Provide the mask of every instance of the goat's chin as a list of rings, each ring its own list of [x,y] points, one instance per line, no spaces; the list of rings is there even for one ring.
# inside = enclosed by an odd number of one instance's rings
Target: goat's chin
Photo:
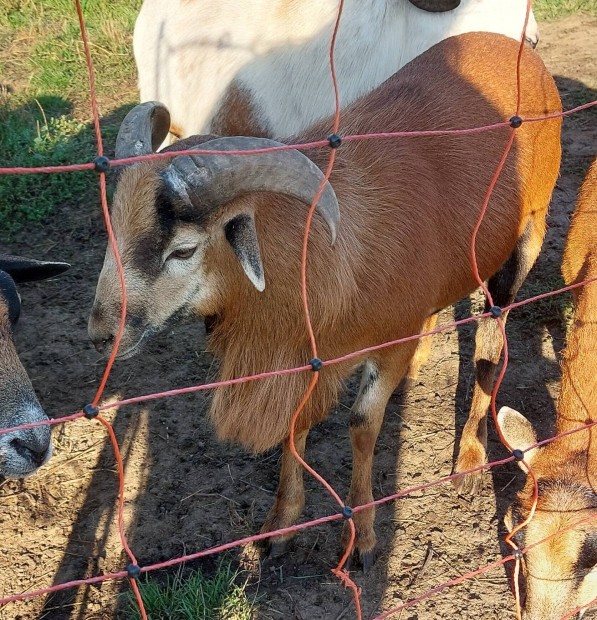
[[[118,361],[125,360],[131,358],[135,356],[142,351],[150,337],[154,333],[152,329],[146,328],[137,341],[132,345],[119,348],[116,358]]]

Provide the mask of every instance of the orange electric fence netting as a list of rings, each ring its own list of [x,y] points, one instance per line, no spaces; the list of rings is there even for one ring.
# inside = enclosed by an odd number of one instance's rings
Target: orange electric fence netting
[[[101,203],[110,243],[116,260],[123,300],[119,331],[97,392],[91,404],[74,414],[46,421],[0,430],[0,435],[16,430],[38,426],[60,424],[85,417],[98,419],[108,433],[116,457],[119,483],[118,508],[118,529],[122,545],[131,563],[122,571],[60,584],[51,587],[0,598],[0,605],[75,587],[128,577],[143,619],[147,618],[137,583],[139,574],[173,566],[253,542],[346,518],[341,512],[290,527],[248,537],[167,561],[140,567],[126,540],[123,522],[124,492],[124,469],[118,443],[111,424],[99,414],[105,410],[146,401],[293,373],[313,371],[309,387],[293,417],[289,431],[292,451],[303,467],[327,489],[342,509],[346,507],[334,489],[298,455],[294,446],[294,424],[318,381],[319,371],[310,364],[293,368],[280,369],[221,382],[199,385],[121,400],[104,405],[99,404],[116,356],[126,319],[126,290],[123,270],[111,225],[108,208],[105,171],[98,167],[97,162],[63,166],[20,168],[0,168],[0,174],[53,173],[96,169],[99,173]],[[522,617],[517,576],[522,555],[534,547],[595,517],[582,519],[523,549],[518,549],[512,538],[514,533],[527,525],[532,518],[538,495],[537,482],[531,467],[521,460],[534,482],[534,504],[528,518],[505,538],[514,553],[478,569],[446,582],[413,599],[378,615],[375,620],[381,620],[412,606],[446,589],[511,561],[515,561],[513,585],[516,598],[517,618]],[[342,135],[342,142],[377,139],[413,138],[432,135],[473,134],[505,127],[511,127],[510,137],[488,188],[470,244],[471,260],[474,276],[492,307],[491,295],[478,274],[476,255],[476,236],[484,216],[493,190],[513,143],[515,130],[509,119],[492,125],[452,130]],[[329,162],[322,182],[308,212],[302,246],[301,289],[306,324],[313,358],[317,360],[317,344],[310,321],[306,271],[310,227],[317,203],[334,166],[336,149],[331,147]],[[323,366],[333,365],[381,349],[442,332],[493,315],[488,312],[443,325],[431,331],[371,346],[334,359],[321,360]],[[364,505],[350,507],[354,513],[442,484],[468,474],[498,466],[515,460],[515,455],[464,472],[448,476],[387,496]],[[75,0],[89,74],[91,105],[99,158],[104,155],[97,105],[94,71],[80,1]],[[248,156],[269,151],[278,151],[298,148],[302,150],[330,147],[329,139],[314,142],[242,151],[220,151],[186,150],[185,154],[215,155],[219,154]],[[344,555],[333,572],[353,593],[357,616],[361,620],[360,591],[344,568],[354,541],[354,524],[350,516],[351,539]],[[335,99],[334,134],[340,130],[340,105],[334,65],[335,42],[343,10],[343,0],[340,0],[330,47],[330,66]],[[508,343],[502,318],[497,316],[504,342],[503,363],[492,394],[491,409],[497,431],[503,444],[512,452],[497,423],[496,397],[508,365]],[[593,278],[585,281],[504,306],[501,310],[508,311],[538,300],[580,287],[597,280]],[[520,62],[530,10],[530,0],[527,0],[525,23],[522,31],[516,72],[517,82],[517,101],[513,116],[518,116],[520,105]],[[539,122],[560,116],[566,116],[597,105],[596,100],[563,112],[542,117],[523,118],[522,122]],[[110,165],[122,165],[130,162],[177,156],[183,152],[171,151],[166,154],[156,154],[111,161]],[[597,420],[530,446],[524,452],[571,434],[597,426]],[[578,608],[565,615],[561,620],[571,618],[582,608]],[[596,598],[583,608],[597,602]]]

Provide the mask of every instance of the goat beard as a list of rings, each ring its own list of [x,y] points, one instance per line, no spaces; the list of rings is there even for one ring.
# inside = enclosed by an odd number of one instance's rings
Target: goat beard
[[[288,437],[292,417],[307,391],[312,375],[307,371],[283,375],[279,375],[218,388],[214,392],[209,414],[210,419],[215,428],[218,439],[238,443],[252,452],[259,453],[275,447]],[[287,369],[304,365],[308,351],[301,348],[294,350],[287,344],[284,349],[266,350],[263,343],[251,343],[249,339],[225,338],[221,323],[216,322],[208,339],[208,347],[220,361],[219,380],[224,381],[280,369]],[[329,366],[321,373],[314,391],[297,419],[295,431],[300,432],[325,419],[332,405],[336,402],[341,384],[341,367]]]

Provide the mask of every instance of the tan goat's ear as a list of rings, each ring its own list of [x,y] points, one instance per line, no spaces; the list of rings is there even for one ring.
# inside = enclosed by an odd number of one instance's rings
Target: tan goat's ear
[[[509,407],[505,406],[498,411],[498,423],[505,438],[513,450],[516,449],[524,451],[524,459],[529,466],[539,452],[537,448],[526,451],[529,447],[537,442],[537,436],[530,422],[519,412]],[[521,468],[526,471],[522,464],[520,464]]]
[[[246,275],[258,291],[262,292],[265,287],[264,271],[260,253],[255,223],[253,215],[246,214],[242,214],[235,217],[225,225],[225,235],[240,263]]]

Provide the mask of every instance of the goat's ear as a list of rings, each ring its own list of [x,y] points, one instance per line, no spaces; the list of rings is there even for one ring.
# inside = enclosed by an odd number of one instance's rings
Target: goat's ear
[[[263,291],[265,287],[264,271],[260,253],[255,222],[253,215],[247,214],[241,214],[228,221],[225,227],[225,235],[240,263],[246,275],[258,291]]]
[[[66,263],[56,262],[40,261],[17,256],[7,255],[0,255],[0,269],[10,275],[15,282],[25,282],[46,279],[60,274],[68,269],[70,265]]]
[[[524,460],[529,466],[538,454],[538,448],[527,450],[531,445],[537,443],[537,436],[530,422],[519,412],[509,407],[503,406],[498,413],[498,423],[505,438],[512,448],[524,451]],[[524,467],[521,463],[521,468],[526,471]]]

